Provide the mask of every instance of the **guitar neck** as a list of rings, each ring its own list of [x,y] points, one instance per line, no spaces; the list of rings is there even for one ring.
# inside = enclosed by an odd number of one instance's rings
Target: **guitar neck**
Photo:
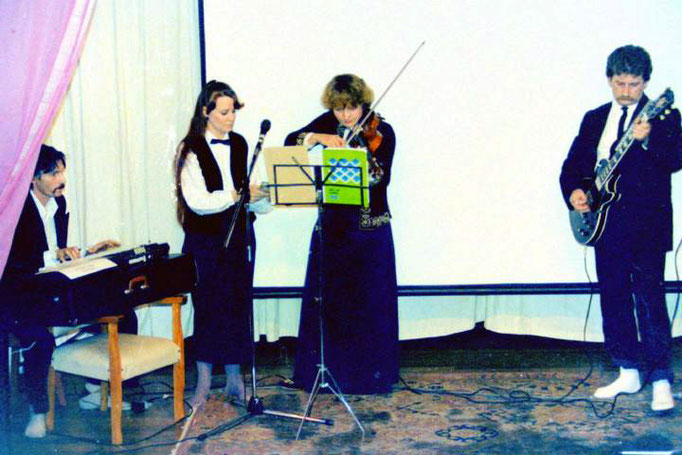
[[[616,147],[612,156],[606,163],[600,166],[596,176],[595,183],[596,187],[601,190],[611,177],[620,161],[630,148],[634,141],[634,135],[632,125],[631,125],[621,139]],[[638,118],[642,117],[641,113]]]
[[[638,122],[643,121],[645,122],[656,116],[667,107],[673,103],[675,97],[669,87],[664,93],[655,100],[649,100],[643,108],[635,120],[631,122],[629,127],[618,143],[614,151],[613,156],[602,165],[599,165],[595,180],[595,185],[597,189],[601,191],[611,178],[616,168],[635,140],[634,135],[634,125]]]

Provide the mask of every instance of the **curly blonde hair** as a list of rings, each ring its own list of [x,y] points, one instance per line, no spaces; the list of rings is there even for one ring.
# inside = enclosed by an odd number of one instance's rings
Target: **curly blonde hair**
[[[359,106],[369,107],[374,99],[374,94],[371,88],[367,85],[363,79],[353,74],[344,74],[335,76],[326,86],[321,97],[322,105],[329,110],[342,109],[348,106],[356,107]]]

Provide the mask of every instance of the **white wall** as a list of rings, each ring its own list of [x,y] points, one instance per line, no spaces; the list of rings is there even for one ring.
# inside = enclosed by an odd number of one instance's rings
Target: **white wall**
[[[616,47],[633,42],[649,50],[655,66],[647,94],[655,98],[667,85],[682,92],[682,43],[679,26],[682,22],[682,1],[577,1],[573,0],[477,1],[279,1],[226,2],[221,0],[204,0],[205,14],[207,78],[228,81],[246,103],[235,128],[254,146],[261,119],[269,118],[273,125],[264,145],[281,145],[287,133],[298,128],[323,111],[318,99],[326,82],[337,73],[353,72],[364,78],[379,96],[420,42],[427,43],[377,109],[396,130],[398,141],[389,196],[393,214],[400,284],[465,284],[529,282],[584,282],[583,250],[572,238],[558,184],[560,167],[585,111],[611,100],[604,73],[606,57]],[[302,285],[310,232],[316,214],[309,210],[281,209],[257,221],[258,247],[256,285]],[[682,236],[679,177],[675,177],[676,241]],[[668,278],[673,278],[672,255],[669,255]]]

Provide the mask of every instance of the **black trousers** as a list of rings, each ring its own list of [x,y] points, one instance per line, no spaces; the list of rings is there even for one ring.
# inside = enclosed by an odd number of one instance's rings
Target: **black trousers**
[[[651,375],[647,378],[652,382],[661,379],[674,380],[670,365],[672,340],[670,322],[665,299],[664,285],[665,251],[652,249],[643,242],[621,242],[607,236],[598,243],[595,248],[597,273],[601,289],[601,307],[606,350],[616,365],[626,368],[637,368]]]
[[[47,379],[52,354],[55,344],[54,337],[47,327],[33,324],[23,324],[12,329],[13,334],[18,338],[23,349],[24,365],[24,384],[28,400],[35,413],[44,413],[48,412]]]

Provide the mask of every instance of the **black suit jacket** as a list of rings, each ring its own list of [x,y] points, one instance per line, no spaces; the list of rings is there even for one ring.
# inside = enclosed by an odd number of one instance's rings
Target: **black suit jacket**
[[[43,223],[32,196],[28,194],[14,233],[12,244],[3,276],[3,278],[14,274],[34,274],[44,265],[43,254],[48,248],[47,240]],[[54,216],[58,247],[64,249],[67,245],[69,215],[66,211],[66,199],[62,196],[55,199],[59,207]]]
[[[682,167],[682,129],[679,110],[674,109],[663,119],[658,118],[650,120],[652,127],[647,148],[639,141],[635,141],[617,167],[618,180],[617,191],[621,198],[610,209],[603,237],[598,241],[633,242],[645,242],[649,247],[670,250],[672,246],[671,174]],[[597,149],[609,113],[611,102],[585,113],[578,134],[572,144],[561,171],[560,182],[562,193],[568,208],[572,209],[569,199],[571,193],[578,187],[586,191],[594,184]],[[641,97],[632,118],[636,117],[648,100],[646,96]]]

